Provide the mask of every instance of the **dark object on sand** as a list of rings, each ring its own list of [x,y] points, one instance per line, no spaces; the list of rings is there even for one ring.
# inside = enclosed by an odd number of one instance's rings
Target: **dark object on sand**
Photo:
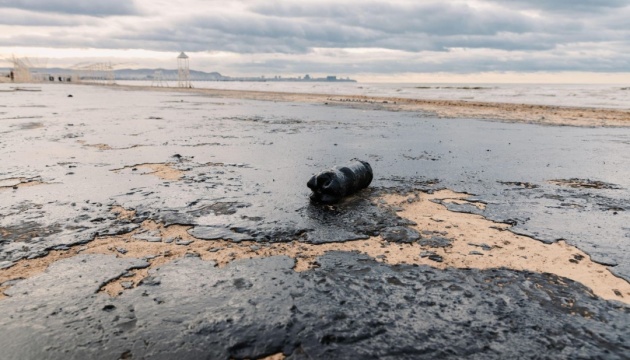
[[[72,96],[74,95],[70,94],[66,97],[74,97]]]
[[[308,181],[307,185],[313,192],[310,197],[313,202],[328,203],[334,203],[339,201],[343,198],[369,186],[373,178],[373,172],[369,163],[359,160],[354,160],[343,166],[338,166],[315,175]]]

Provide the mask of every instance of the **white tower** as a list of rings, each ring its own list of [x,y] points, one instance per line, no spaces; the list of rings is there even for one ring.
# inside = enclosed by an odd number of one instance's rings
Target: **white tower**
[[[191,87],[190,78],[189,61],[189,57],[183,52],[181,52],[177,59],[178,59],[178,87],[189,88]]]

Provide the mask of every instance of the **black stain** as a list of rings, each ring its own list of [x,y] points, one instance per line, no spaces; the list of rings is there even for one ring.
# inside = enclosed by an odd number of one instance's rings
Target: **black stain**
[[[292,271],[293,261],[285,257],[238,261],[221,269],[198,259],[182,259],[162,267],[159,271],[162,281],[159,287],[141,285],[112,300],[105,294],[94,295],[87,279],[75,284],[60,281],[57,276],[71,272],[86,273],[100,267],[105,278],[125,268],[115,265],[116,258],[96,255],[63,260],[43,276],[21,282],[9,298],[0,302],[0,328],[5,329],[0,340],[4,357],[13,358],[33,357],[64,360],[69,352],[77,357],[118,358],[123,350],[134,358],[170,358],[184,356],[189,359],[226,358],[253,358],[283,352],[291,359],[334,357],[338,359],[374,358],[517,358],[527,354],[559,358],[581,357],[623,359],[630,349],[622,339],[630,332],[630,308],[619,303],[602,301],[580,284],[554,275],[508,270],[440,270],[425,266],[388,266],[359,255],[344,253],[330,253],[320,258],[321,267],[301,273]],[[34,289],[47,289],[58,288],[53,294],[25,294]],[[49,309],[63,308],[55,317],[46,317]],[[37,343],[25,346],[21,339],[38,338]],[[67,296],[73,297],[73,307],[68,307],[64,301]],[[27,298],[31,311],[20,312]],[[76,348],[79,343],[90,343],[89,347]]]
[[[623,175],[629,130],[622,128],[572,128],[499,123],[465,119],[436,119],[432,113],[385,112],[379,107],[338,107],[223,99],[223,104],[194,94],[194,101],[180,101],[180,95],[164,94],[176,102],[162,102],[163,96],[145,96],[146,106],[119,106],[128,102],[130,93],[81,87],[82,95],[65,108],[56,102],[60,88],[41,93],[43,103],[74,123],[71,133],[66,125],[40,120],[46,131],[15,131],[0,145],[3,161],[0,179],[39,178],[47,185],[0,190],[0,269],[6,269],[20,259],[45,256],[48,251],[88,243],[96,237],[128,233],[147,220],[191,226],[190,234],[212,243],[213,238],[237,241],[328,243],[383,235],[392,241],[416,241],[427,247],[450,247],[444,234],[422,234],[419,240],[410,223],[379,199],[386,194],[409,195],[414,202],[421,191],[429,193],[446,188],[471,195],[467,204],[442,203],[450,210],[478,214],[494,221],[512,225],[511,231],[548,243],[566,239],[619,276],[630,280],[627,246],[630,181]],[[150,276],[115,300],[97,292],[100,286],[134,268],[149,266],[146,262],[90,256],[64,260],[39,277],[9,283],[8,298],[0,301],[0,347],[7,358],[67,358],[67,351],[77,358],[254,358],[282,352],[291,358],[517,358],[528,354],[560,358],[624,358],[628,352],[628,307],[596,298],[582,285],[550,275],[504,270],[437,270],[429,267],[387,266],[353,254],[328,254],[317,261],[318,269],[296,274],[291,260],[282,257],[237,262],[222,270],[193,256],[151,271]],[[355,157],[368,159],[374,167],[374,181],[366,188],[333,205],[311,204],[303,180],[323,169]],[[116,173],[111,170],[160,160],[185,174],[180,181],[165,180],[137,171]],[[110,210],[115,206],[136,210],[133,219],[118,219]],[[146,121],[148,109],[157,109],[161,118],[180,121]],[[113,151],[79,146],[77,142],[112,145]],[[98,110],[83,101],[108,97]],[[445,260],[429,250],[421,255],[437,262]],[[29,156],[29,151],[49,150],[51,156]],[[593,161],[593,153],[602,154],[606,162]],[[71,163],[74,176],[65,176]],[[562,186],[550,182],[564,178]]]

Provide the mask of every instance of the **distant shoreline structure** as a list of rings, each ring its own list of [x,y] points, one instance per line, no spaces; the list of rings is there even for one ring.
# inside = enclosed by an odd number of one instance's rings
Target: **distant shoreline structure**
[[[324,77],[312,77],[308,74],[296,77],[286,77],[278,75],[269,77],[263,75],[258,77],[236,77],[226,76],[216,72],[206,72],[194,70],[190,70],[190,81],[214,81],[237,82],[346,82],[355,83],[358,81],[347,77],[340,77],[336,75],[328,75]],[[113,74],[112,82],[116,80],[133,81],[154,81],[158,72],[161,81],[177,81],[178,77],[178,69],[155,69],[122,69],[112,70]],[[77,75],[77,69],[57,68],[33,68],[31,70],[34,78],[42,78],[44,81],[50,77],[57,78],[61,76],[63,78],[70,78]],[[9,74],[11,68],[0,68],[0,74]],[[82,76],[78,75],[81,79]]]
[[[239,77],[225,76],[217,72],[208,72],[190,70],[190,77],[191,81],[215,81],[238,82],[349,82],[356,83],[357,81],[348,77],[342,78],[335,75],[329,75],[325,77],[311,77],[308,73],[302,77],[289,77],[277,76],[269,77],[265,76],[253,77]],[[176,71],[172,70],[158,69],[123,69],[115,71],[116,80],[139,81],[152,81],[157,71],[161,72],[163,79],[167,81],[171,81],[176,78]]]
[[[235,78],[231,78],[219,80],[195,80],[198,81],[216,81],[249,82],[348,82],[355,83],[358,81],[353,79],[347,78],[338,78],[335,76],[328,76],[324,78],[312,78],[308,79],[300,78],[273,78],[253,77]],[[132,80],[130,79],[123,79],[126,80]]]

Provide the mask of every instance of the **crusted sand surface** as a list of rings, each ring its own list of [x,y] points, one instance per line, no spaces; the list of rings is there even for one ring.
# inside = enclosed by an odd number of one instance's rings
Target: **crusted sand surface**
[[[342,251],[363,253],[387,264],[421,264],[441,268],[476,268],[480,269],[501,268],[556,274],[579,282],[590,288],[600,297],[630,303],[630,284],[624,280],[615,276],[603,265],[593,262],[587,254],[563,241],[548,245],[536,240],[509,232],[509,225],[495,223],[478,215],[448,211],[445,206],[432,201],[464,203],[469,195],[443,190],[432,194],[418,193],[407,196],[389,195],[384,198],[389,204],[401,207],[400,215],[417,223],[416,228],[428,240],[437,235],[450,241],[449,245],[436,247],[425,243],[392,243],[375,236],[369,239],[316,245],[298,242],[280,243],[233,242],[222,240],[207,241],[194,238],[187,231],[191,226],[173,225],[167,227],[149,220],[142,223],[140,228],[129,233],[115,236],[99,237],[86,245],[74,247],[68,250],[54,250],[44,257],[20,261],[13,267],[0,271],[0,285],[11,280],[28,278],[44,271],[53,262],[82,253],[95,254],[113,254],[119,257],[144,258],[149,262],[150,267],[133,270],[103,286],[101,290],[111,296],[117,296],[125,290],[136,286],[153,271],[166,263],[185,256],[195,256],[205,260],[217,262],[217,266],[222,267],[235,260],[284,255],[295,259],[294,271],[304,271],[318,266],[317,258],[329,251]],[[116,206],[111,209],[122,219],[131,220],[136,212]],[[144,240],[147,234],[153,236],[153,241]],[[6,290],[7,286],[2,286],[0,292]]]
[[[152,175],[164,180],[174,181],[179,180],[183,176],[184,172],[175,168],[169,163],[146,163],[140,164],[126,166],[124,168],[111,170],[115,172],[120,172],[128,170],[135,171],[143,175]]]

